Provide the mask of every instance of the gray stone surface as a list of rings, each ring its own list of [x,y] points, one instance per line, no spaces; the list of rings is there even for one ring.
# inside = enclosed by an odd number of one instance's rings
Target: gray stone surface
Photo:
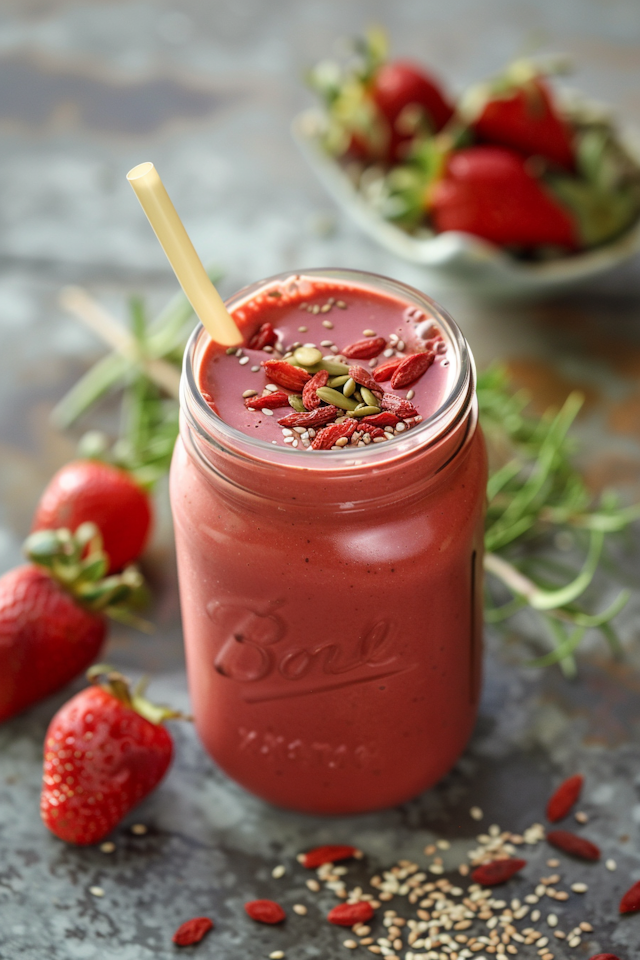
[[[591,402],[578,430],[588,442],[583,462],[595,488],[617,481],[632,495],[639,492],[640,269],[637,261],[561,300],[527,305],[476,303],[372,245],[335,211],[295,151],[287,130],[293,113],[311,101],[299,80],[305,66],[326,54],[338,34],[355,32],[376,19],[390,25],[396,51],[425,59],[455,86],[492,71],[537,36],[545,49],[567,49],[580,65],[574,83],[640,126],[640,25],[636,0],[486,0],[457,0],[438,6],[419,0],[350,0],[206,0],[115,2],[60,0],[2,0],[0,18],[0,571],[17,564],[34,503],[51,472],[73,454],[73,437],[58,435],[47,422],[51,406],[102,348],[56,305],[59,287],[80,282],[122,317],[128,293],[142,291],[156,308],[175,290],[175,282],[123,176],[129,167],[147,158],[156,162],[204,260],[218,262],[224,270],[223,293],[275,271],[332,264],[379,271],[437,293],[461,323],[481,365],[498,356],[510,360],[514,375],[543,401],[555,399],[569,383],[587,386]],[[344,956],[343,934],[321,920],[335,898],[308,893],[295,854],[320,842],[355,842],[367,852],[367,860],[350,868],[349,878],[362,880],[404,856],[423,864],[422,847],[437,835],[453,841],[445,863],[454,867],[479,826],[467,814],[472,803],[482,806],[488,823],[519,831],[540,819],[551,785],[577,768],[586,774],[589,834],[618,865],[616,872],[563,860],[564,883],[586,878],[591,890],[554,907],[564,929],[588,917],[597,932],[578,949],[553,944],[558,960],[614,949],[624,960],[640,956],[640,918],[616,918],[618,896],[639,877],[638,830],[640,819],[638,621],[638,592],[620,621],[627,659],[618,664],[591,638],[576,681],[568,684],[554,669],[540,674],[519,666],[532,650],[514,637],[489,636],[485,691],[478,727],[466,755],[440,786],[398,810],[331,822],[278,811],[245,794],[215,768],[188,727],[175,725],[177,761],[163,786],[114,833],[115,853],[67,848],[46,832],[37,817],[42,741],[48,721],[70,689],[0,728],[0,956],[5,960],[142,960],[175,956],[170,934],[187,917],[204,913],[216,918],[217,930],[197,949],[202,957],[260,958],[279,948],[298,960]],[[108,659],[135,676],[146,670],[155,675],[152,694],[187,705],[170,529],[163,520],[146,564],[157,598],[158,634],[150,639],[119,628],[111,634]],[[283,929],[258,928],[243,915],[242,902],[261,895],[309,905],[308,917],[291,917]],[[620,562],[631,585],[638,587],[638,543],[621,547]],[[529,849],[529,879],[550,873],[542,845]],[[128,824],[147,823],[147,836],[132,836]],[[286,877],[273,881],[270,869],[282,862]],[[520,951],[525,960],[538,956],[531,946]],[[104,888],[104,898],[88,893],[94,884]]]

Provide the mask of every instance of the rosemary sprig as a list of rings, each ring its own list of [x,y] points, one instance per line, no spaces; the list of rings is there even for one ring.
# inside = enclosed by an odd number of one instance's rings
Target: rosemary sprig
[[[549,411],[539,419],[526,414],[528,399],[524,392],[512,392],[505,369],[495,366],[479,376],[478,393],[481,420],[493,463],[487,489],[488,504],[485,539],[485,570],[489,573],[485,617],[488,622],[499,623],[527,609],[536,613],[547,635],[553,650],[531,662],[531,666],[546,666],[557,662],[568,676],[576,671],[574,653],[588,629],[599,629],[616,655],[620,652],[620,643],[610,623],[628,601],[631,592],[623,589],[611,605],[598,613],[589,613],[581,604],[600,567],[607,534],[618,532],[640,517],[640,505],[623,507],[614,493],[608,492],[595,501],[572,461],[576,446],[568,433],[584,401],[580,394],[572,393],[559,411]],[[531,575],[532,560],[559,535],[585,546],[582,567],[568,574],[556,564],[549,579]],[[497,580],[511,597],[504,604],[495,607],[491,595],[492,582]]]
[[[616,494],[608,491],[595,501],[573,462],[576,445],[569,432],[584,400],[578,393],[571,393],[559,411],[550,410],[539,419],[527,413],[528,395],[512,390],[505,368],[494,366],[478,376],[478,395],[481,423],[488,442],[492,467],[487,488],[488,503],[485,536],[487,581],[485,619],[494,625],[524,613],[537,617],[552,649],[529,664],[540,667],[558,663],[567,676],[576,673],[575,653],[587,630],[599,630],[616,656],[622,648],[611,622],[629,600],[630,592],[623,589],[606,609],[594,613],[583,605],[597,572],[602,569],[609,535],[622,531],[640,517],[640,505],[622,507]],[[186,298],[180,293],[152,323],[147,321],[143,302],[137,297],[130,301],[130,331],[110,317],[81,290],[65,298],[70,309],[107,341],[114,351],[94,365],[59,403],[52,414],[56,425],[67,427],[86,414],[104,394],[122,390],[120,438],[110,447],[106,436],[91,430],[81,439],[81,453],[109,460],[133,472],[142,484],[151,486],[168,471],[178,428],[177,382],[184,348],[195,318]],[[549,557],[549,545],[561,537],[583,552],[582,562],[572,566]],[[497,606],[492,596],[497,589],[507,599]]]

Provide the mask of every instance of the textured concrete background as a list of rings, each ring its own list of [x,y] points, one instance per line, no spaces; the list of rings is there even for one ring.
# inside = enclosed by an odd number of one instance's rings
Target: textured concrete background
[[[65,283],[80,283],[122,317],[129,293],[142,291],[157,308],[175,291],[175,282],[123,175],[145,158],[156,162],[201,255],[224,269],[223,294],[268,273],[308,266],[337,265],[380,271],[438,294],[464,328],[480,364],[502,356],[542,408],[579,384],[590,399],[578,430],[589,442],[583,461],[594,490],[616,481],[631,496],[640,494],[640,265],[637,261],[563,299],[528,305],[475,303],[376,247],[336,212],[297,153],[287,130],[293,113],[312,102],[299,79],[306,66],[329,52],[337,35],[356,33],[373,20],[388,24],[396,52],[424,59],[455,88],[490,72],[531,43],[573,54],[579,70],[571,83],[616,107],[620,116],[640,127],[640,21],[637,0],[455,0],[439,5],[421,0],[183,0],[179,3],[54,0],[1,0],[0,22],[0,571],[17,564],[35,501],[51,472],[72,455],[74,438],[57,434],[47,422],[52,405],[102,349],[95,339],[60,310],[56,294]],[[594,640],[572,685],[551,670],[541,675],[518,667],[526,653],[515,639],[491,637],[482,715],[468,753],[442,785],[405,807],[384,814],[329,822],[275,811],[241,792],[214,768],[189,729],[176,728],[177,760],[164,785],[128,820],[150,826],[144,838],[116,830],[116,853],[68,849],[44,831],[37,814],[42,740],[46,724],[69,690],[0,728],[0,956],[6,960],[142,960],[175,956],[169,935],[184,918],[209,912],[218,928],[198,950],[205,958],[259,958],[278,948],[299,959],[345,955],[340,932],[319,922],[318,902],[323,910],[335,902],[326,894],[312,901],[293,857],[302,848],[331,840],[357,842],[369,855],[369,876],[403,854],[413,859],[436,834],[456,841],[456,854],[477,829],[467,811],[478,802],[488,822],[519,831],[540,818],[551,783],[579,768],[588,778],[589,833],[618,864],[617,873],[569,864],[567,879],[589,878],[590,892],[556,911],[595,923],[594,939],[577,950],[554,945],[555,957],[587,957],[601,949],[614,949],[623,958],[640,957],[640,919],[616,920],[616,899],[640,874],[638,728],[638,593],[620,620],[628,658],[615,664]],[[107,656],[135,676],[146,669],[158,676],[151,693],[187,705],[170,533],[163,522],[146,565],[159,597],[155,638],[114,630]],[[243,917],[242,902],[279,891],[283,905],[309,901],[310,914],[280,930],[258,929]],[[638,586],[638,544],[631,543],[620,555],[630,581]],[[549,872],[539,847],[531,855],[531,877]],[[285,879],[272,881],[269,870],[280,861],[289,867]],[[88,892],[93,884],[106,891],[100,900]]]

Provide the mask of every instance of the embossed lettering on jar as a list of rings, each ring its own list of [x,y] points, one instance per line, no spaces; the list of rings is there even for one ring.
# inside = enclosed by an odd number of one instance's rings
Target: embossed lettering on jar
[[[267,321],[280,336],[287,322],[274,309],[275,297],[345,303],[345,309],[303,314],[295,303],[295,323],[309,327],[303,338],[314,343],[315,326],[330,315],[336,345],[357,342],[363,332],[339,327],[354,320],[348,309],[366,300],[377,335],[388,340],[388,317],[397,308],[399,330],[406,330],[407,318],[440,329],[451,365],[442,404],[418,424],[387,442],[327,451],[295,449],[264,441],[223,421],[203,398],[199,384],[209,345],[201,328],[191,338],[183,380],[181,438],[175,450],[171,481],[189,681],[197,727],[204,744],[220,766],[244,787],[276,804],[303,811],[338,814],[380,808],[402,802],[432,785],[451,767],[465,746],[476,716],[480,677],[481,637],[481,570],[486,464],[484,444],[477,423],[473,364],[464,338],[448,314],[417,291],[385,278],[349,271],[329,270],[272,278],[241,292],[227,304],[239,322],[245,317],[248,340]],[[248,377],[238,378],[239,398]]]

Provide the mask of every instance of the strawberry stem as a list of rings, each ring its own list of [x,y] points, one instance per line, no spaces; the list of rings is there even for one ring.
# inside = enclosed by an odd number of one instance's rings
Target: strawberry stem
[[[143,677],[131,691],[130,682],[124,675],[105,664],[95,664],[87,672],[87,678],[90,683],[97,685],[153,724],[158,725],[169,719],[192,720],[190,716],[164,705],[155,704],[144,695],[149,681],[149,677]]]

